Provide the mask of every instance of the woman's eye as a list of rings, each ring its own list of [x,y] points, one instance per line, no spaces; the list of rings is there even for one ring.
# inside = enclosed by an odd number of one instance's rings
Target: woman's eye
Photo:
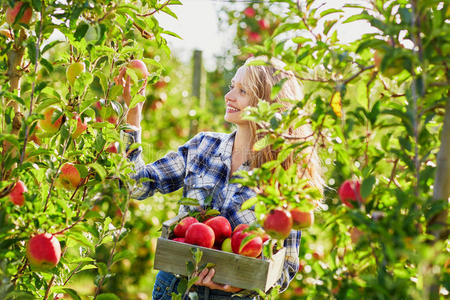
[[[231,90],[235,87],[232,85],[227,86],[229,87],[229,90]]]
[[[246,94],[246,91],[244,89],[240,89],[240,93],[242,94]]]

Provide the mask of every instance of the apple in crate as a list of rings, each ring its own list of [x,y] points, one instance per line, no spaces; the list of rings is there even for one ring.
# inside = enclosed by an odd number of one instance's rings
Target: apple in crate
[[[189,216],[184,218],[174,227],[173,232],[176,237],[185,237],[185,234],[187,230],[192,224],[197,223],[198,223],[198,220],[196,218],[192,217]]]
[[[186,232],[185,237],[185,243],[196,245],[208,248],[212,248],[215,241],[215,237],[213,229],[207,225],[203,223],[195,223],[190,225]]]
[[[234,253],[250,257],[257,257],[261,254],[263,246],[263,242],[261,237],[255,232],[245,232],[243,229],[236,232],[234,232],[231,238],[231,246]],[[246,239],[248,237],[253,236],[250,240]],[[245,245],[243,243],[245,239]]]
[[[231,226],[229,222],[225,217],[221,216],[218,216],[211,218],[203,223],[209,226],[213,229],[215,236],[215,241],[216,245],[221,245],[222,242],[227,238],[231,236],[231,232],[232,232]]]

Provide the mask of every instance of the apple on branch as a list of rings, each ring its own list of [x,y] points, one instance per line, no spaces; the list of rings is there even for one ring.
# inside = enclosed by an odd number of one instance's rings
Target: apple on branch
[[[68,190],[75,190],[78,186],[81,183],[82,179],[78,170],[72,163],[65,163],[61,168],[59,176],[58,181],[62,186]]]
[[[289,235],[291,231],[293,224],[292,215],[288,210],[281,208],[277,208],[271,210],[264,220],[263,227],[264,229],[272,238],[281,240],[286,239]]]
[[[80,62],[76,62],[69,65],[66,70],[66,76],[69,83],[72,87],[74,85],[75,81],[81,74],[85,70],[85,66],[84,63]]]
[[[6,18],[6,22],[10,25],[12,25],[16,23],[29,24],[32,17],[33,12],[30,6],[21,1],[17,1],[16,3],[15,1],[14,7],[8,7],[6,10],[5,16]],[[24,8],[23,13],[20,19],[18,20],[17,21],[17,17],[22,8],[23,5]]]
[[[353,202],[359,203],[363,203],[365,201],[364,200],[361,195],[360,190],[360,182],[355,180],[347,180],[343,182],[338,191],[339,196],[343,204],[349,207],[349,208],[353,208],[354,207],[352,203]]]
[[[131,61],[127,64],[127,68],[128,68],[134,71],[137,76],[139,80],[146,79],[150,75],[146,66],[144,62],[136,59]]]
[[[75,116],[73,117],[77,122],[77,123],[76,127],[71,136],[74,139],[78,138],[87,128],[87,122],[82,120],[80,116],[79,115],[75,113]]]
[[[49,233],[43,233],[34,236],[28,241],[26,249],[26,254],[31,266],[36,268],[46,270],[55,267],[58,263],[60,259],[61,255],[61,249],[60,244],[57,238],[53,235]]]
[[[255,9],[251,7],[248,7],[244,9],[244,15],[249,18],[251,18],[255,16],[256,14],[256,13]]]
[[[297,207],[294,208],[290,210],[293,222],[293,226],[292,228],[296,230],[300,230],[311,226],[314,222],[314,214],[313,210],[307,211],[301,209]]]
[[[24,181],[18,180],[20,181],[17,181],[9,194],[9,195],[11,202],[12,202],[17,205],[22,206],[24,203],[25,202],[24,193],[28,192],[27,188],[23,182]]]
[[[97,114],[96,120],[97,122],[101,122],[106,121],[112,124],[117,124],[118,120],[118,112],[113,107],[113,106],[112,102],[108,102],[102,99],[102,100],[96,102],[95,105],[96,110],[98,115]]]
[[[46,109],[45,110],[43,114],[44,115],[44,119],[39,120],[39,126],[46,132],[50,134],[53,134],[57,132],[61,126],[62,122],[63,116],[62,112],[58,108],[54,106],[51,106]],[[54,119],[54,115],[59,115],[59,116],[55,121]]]

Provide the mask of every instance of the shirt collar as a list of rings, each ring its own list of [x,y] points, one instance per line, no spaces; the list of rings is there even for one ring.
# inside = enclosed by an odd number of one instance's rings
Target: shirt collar
[[[235,137],[236,133],[235,129],[233,132],[227,135],[226,136],[221,142],[217,151],[216,154],[221,157],[222,161],[224,162],[227,160],[231,160],[232,151]]]

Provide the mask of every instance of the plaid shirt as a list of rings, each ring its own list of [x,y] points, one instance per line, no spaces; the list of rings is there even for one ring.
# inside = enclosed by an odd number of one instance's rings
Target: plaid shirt
[[[178,148],[178,152],[170,152],[160,159],[150,164],[145,164],[142,158],[142,148],[140,147],[130,152],[128,150],[132,143],[141,143],[141,132],[139,131],[122,132],[122,136],[127,146],[128,159],[135,163],[135,173],[133,177],[138,183],[141,178],[151,179],[136,185],[132,192],[132,197],[140,200],[145,199],[153,195],[156,190],[162,193],[171,193],[183,187],[183,197],[198,199],[202,208],[211,208],[220,211],[221,215],[229,220],[233,228],[242,223],[250,224],[256,221],[255,213],[251,210],[240,211],[243,202],[250,198],[255,196],[255,192],[251,189],[236,183],[229,183],[231,164],[231,157],[235,133],[227,134],[223,133],[203,132],[199,133],[184,145]],[[299,264],[298,258],[301,232],[292,230],[290,235],[284,242],[287,251],[284,269],[278,282],[281,286],[282,291],[286,289],[298,270]],[[195,208],[181,205],[180,212],[186,212]],[[212,202],[206,207],[204,200],[212,194]],[[237,170],[249,170],[248,165],[244,164]]]

